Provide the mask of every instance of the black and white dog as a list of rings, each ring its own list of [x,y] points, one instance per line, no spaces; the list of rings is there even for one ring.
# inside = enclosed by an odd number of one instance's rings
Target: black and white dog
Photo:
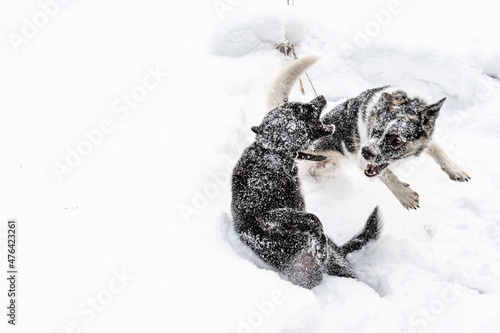
[[[293,283],[306,288],[312,288],[321,282],[323,273],[345,277],[354,277],[354,272],[345,257],[348,253],[358,250],[379,235],[381,222],[376,208],[369,217],[363,231],[341,247],[336,246],[334,242],[324,234],[321,221],[313,214],[306,212],[304,200],[300,188],[296,159],[306,159],[316,161],[325,160],[324,156],[312,155],[302,152],[316,140],[331,135],[334,127],[330,125],[324,126],[320,120],[321,112],[326,105],[326,100],[322,95],[308,103],[288,102],[282,103],[267,114],[260,125],[251,128],[256,134],[256,141],[245,150],[234,169],[232,179],[232,201],[231,206],[235,230],[241,240],[245,243],[261,258],[276,269]],[[318,59],[310,57],[292,63],[281,75],[282,80],[293,83],[305,69]],[[281,95],[283,100],[288,93]]]
[[[309,165],[309,172],[314,176],[321,174],[330,165],[337,165],[344,157],[353,158],[359,163],[367,177],[379,176],[406,209],[419,207],[419,195],[405,183],[401,181],[388,167],[393,163],[413,156],[417,156],[424,152],[430,155],[441,167],[444,172],[453,180],[462,182],[470,179],[469,175],[457,164],[449,158],[439,144],[432,140],[432,136],[437,118],[445,98],[434,104],[428,104],[421,98],[398,88],[388,86],[369,90],[335,107],[321,118],[322,123],[336,126],[336,133],[324,137],[314,143],[309,151],[329,157],[326,161]],[[268,105],[272,107],[280,103],[280,94],[290,91],[294,83],[285,79],[287,74],[282,74],[274,83],[268,98]]]

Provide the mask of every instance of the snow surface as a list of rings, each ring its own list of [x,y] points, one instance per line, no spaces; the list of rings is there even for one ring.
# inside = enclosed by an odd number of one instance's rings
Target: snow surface
[[[0,201],[0,251],[5,251],[7,218],[18,219],[18,315],[16,328],[7,324],[5,305],[0,328],[1,332],[500,332],[500,259],[499,156],[500,46],[498,42],[500,3],[492,0],[464,1],[359,1],[295,0],[295,7],[287,9],[285,0],[98,1],[21,2],[10,0],[1,2],[0,85],[1,122]],[[240,153],[255,138],[249,127],[258,124],[265,114],[266,88],[287,61],[273,47],[285,37],[294,42],[298,57],[315,53],[323,58],[308,71],[318,93],[324,94],[331,106],[367,89],[389,84],[406,87],[433,102],[448,97],[437,123],[436,136],[450,156],[472,176],[470,183],[453,183],[427,155],[400,166],[395,173],[421,195],[420,210],[407,212],[381,182],[366,178],[355,165],[345,164],[330,178],[318,183],[304,176],[303,187],[309,211],[319,216],[328,235],[341,245],[359,230],[375,205],[380,205],[385,225],[379,240],[349,257],[360,281],[328,276],[313,290],[298,289],[267,268],[238,241],[231,229],[229,176]],[[53,163],[65,164],[70,151],[79,147],[89,153],[58,179]],[[36,17],[40,26],[16,51],[9,36],[22,34],[23,26]],[[290,99],[307,101],[315,97],[306,80],[306,97],[295,88]],[[89,148],[85,134],[99,129],[107,131]],[[52,3],[52,13],[44,24],[41,3]],[[7,304],[7,280],[2,278],[0,284],[2,304]],[[133,93],[141,100],[128,108],[122,99]],[[163,73],[153,82],[151,72]]]

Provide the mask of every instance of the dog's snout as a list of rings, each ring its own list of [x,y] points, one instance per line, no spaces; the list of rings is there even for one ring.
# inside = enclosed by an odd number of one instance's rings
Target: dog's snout
[[[361,155],[368,161],[372,160],[376,155],[371,148],[367,147],[363,147],[361,150]]]
[[[326,106],[327,102],[324,96],[322,94],[311,101],[311,103],[315,109],[317,109],[320,111],[322,111],[325,106]]]

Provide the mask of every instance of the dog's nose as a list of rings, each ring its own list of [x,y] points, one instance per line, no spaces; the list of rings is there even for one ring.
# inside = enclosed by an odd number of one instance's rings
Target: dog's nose
[[[361,155],[368,161],[372,160],[376,155],[369,147],[363,147],[361,151]]]
[[[325,106],[326,106],[327,102],[324,96],[322,95],[321,95],[317,97],[310,102],[313,106],[313,108],[317,109],[320,111],[322,111]]]

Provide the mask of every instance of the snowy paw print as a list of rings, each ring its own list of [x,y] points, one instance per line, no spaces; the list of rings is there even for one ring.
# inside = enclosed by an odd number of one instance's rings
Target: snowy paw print
[[[397,187],[393,192],[394,194],[400,202],[407,210],[411,209],[415,209],[419,208],[419,197],[418,193],[417,193],[411,189],[409,184],[404,183],[400,183]]]

